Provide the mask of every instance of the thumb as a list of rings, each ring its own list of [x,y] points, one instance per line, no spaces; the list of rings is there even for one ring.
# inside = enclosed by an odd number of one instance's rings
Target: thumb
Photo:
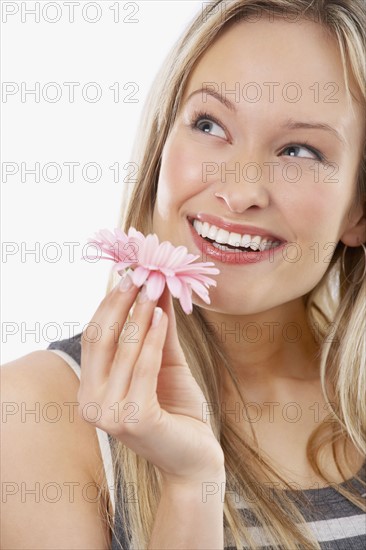
[[[187,362],[179,341],[177,330],[176,320],[172,296],[167,286],[166,286],[158,302],[158,304],[168,316],[168,325],[164,348],[163,349],[163,365],[179,365],[186,364]]]

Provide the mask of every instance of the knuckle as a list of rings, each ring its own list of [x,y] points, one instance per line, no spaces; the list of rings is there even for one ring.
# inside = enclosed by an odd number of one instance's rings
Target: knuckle
[[[136,379],[140,379],[145,378],[148,376],[152,366],[151,361],[143,360],[145,361],[139,361],[136,365],[135,369],[134,370],[133,377]]]
[[[154,347],[149,348],[148,345],[143,351],[138,360],[136,364],[136,373],[140,373],[144,375],[148,374],[154,366],[161,363],[163,354],[161,350]]]
[[[141,354],[148,358],[152,357],[154,358],[158,355],[161,350],[156,344],[152,342],[148,339],[146,339],[144,343],[144,345]]]

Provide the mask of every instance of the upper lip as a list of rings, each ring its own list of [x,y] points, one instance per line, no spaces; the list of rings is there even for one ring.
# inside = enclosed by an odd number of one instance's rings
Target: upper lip
[[[214,215],[202,213],[198,213],[187,216],[188,219],[192,224],[195,218],[196,219],[202,222],[207,222],[211,225],[214,225],[225,230],[229,232],[238,233],[242,235],[247,234],[252,236],[256,236],[267,237],[273,240],[281,241],[282,242],[286,242],[286,239],[272,232],[272,230],[261,228],[255,226],[243,225],[230,222],[220,217]]]

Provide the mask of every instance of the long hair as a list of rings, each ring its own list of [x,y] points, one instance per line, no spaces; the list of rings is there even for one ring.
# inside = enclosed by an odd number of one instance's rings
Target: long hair
[[[191,22],[164,62],[154,82],[144,109],[132,156],[139,169],[137,181],[124,191],[119,226],[126,232],[131,225],[146,234],[153,231],[152,220],[163,148],[176,117],[187,80],[195,64],[223,29],[237,21],[261,14],[305,18],[318,22],[336,39],[342,61],[344,78],[350,106],[349,81],[353,77],[365,106],[365,8],[363,0],[233,0],[229,2],[218,0],[208,4]],[[320,422],[308,441],[307,456],[313,468],[327,483],[331,483],[321,468],[319,457],[322,448],[331,444],[335,461],[341,476],[345,479],[337,455],[336,441],[341,438],[353,443],[359,452],[365,454],[366,394],[366,355],[364,339],[366,281],[361,279],[364,266],[363,247],[344,249],[343,243],[339,242],[324,276],[314,289],[304,297],[309,324],[320,341],[320,370],[322,391],[330,412],[325,422]],[[281,477],[258,447],[238,434],[226,416],[215,410],[212,419],[213,430],[224,451],[228,492],[235,489],[250,506],[250,510],[272,547],[320,549],[320,545],[307,527],[299,509],[284,491],[259,483],[258,479],[278,479],[290,492],[292,487]],[[133,548],[146,549],[152,531],[161,492],[159,471],[155,466],[136,454],[121,442],[112,437],[113,455],[116,484],[121,490],[120,514],[131,532]],[[219,339],[213,336],[199,308],[195,305],[190,317],[183,313],[177,300],[173,300],[180,343],[193,374],[208,403],[220,403],[220,369],[226,369],[245,407],[245,400]],[[231,544],[241,549],[243,542],[253,550],[260,547],[227,493],[224,504],[225,546]],[[365,144],[357,175],[355,203],[362,204],[366,217],[366,154]],[[354,504],[363,509],[362,499],[350,487],[337,485],[336,489]],[[106,291],[110,291],[117,281],[111,272]],[[137,488],[137,498],[131,498],[131,487]],[[329,380],[333,392],[329,396]],[[341,259],[344,251],[344,270]],[[107,515],[109,526],[114,529]]]

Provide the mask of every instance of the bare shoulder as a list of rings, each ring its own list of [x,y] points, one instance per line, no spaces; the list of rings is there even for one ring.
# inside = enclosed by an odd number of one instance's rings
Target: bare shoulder
[[[1,366],[2,435],[1,455],[3,493],[2,506],[1,547],[9,549],[51,549],[62,548],[105,549],[110,547],[110,532],[103,515],[103,502],[97,494],[103,467],[95,428],[78,415],[77,395],[80,383],[78,377],[61,357],[50,351],[43,350],[31,353]]]

